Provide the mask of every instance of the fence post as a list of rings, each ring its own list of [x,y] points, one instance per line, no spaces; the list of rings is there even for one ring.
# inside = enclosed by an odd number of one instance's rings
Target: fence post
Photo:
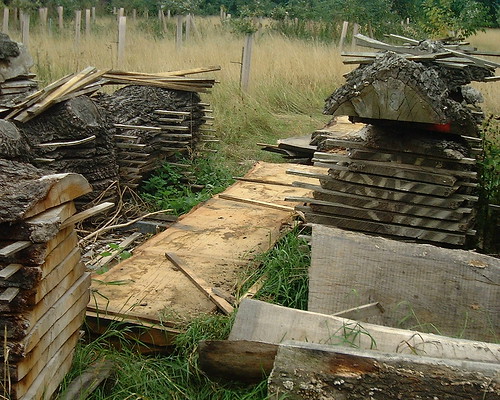
[[[183,23],[183,16],[179,14],[177,16],[176,43],[176,49],[179,50],[182,46]]]
[[[120,16],[119,18],[118,31],[118,45],[117,60],[117,64],[119,67],[123,66],[125,57],[125,53],[126,31],[126,16]]]
[[[133,21],[135,24],[137,17],[137,10],[134,8],[132,11],[132,15]]]
[[[91,20],[91,10],[89,9],[85,9],[85,34],[87,38],[90,36]]]
[[[6,34],[8,34],[9,28],[9,8],[5,7],[3,11],[3,21],[2,32]]]
[[[339,48],[342,48],[344,44],[346,37],[349,23],[348,21],[344,21],[343,23],[340,40],[339,43]]]
[[[24,11],[21,15],[22,38],[22,42],[25,46],[27,49],[29,46],[29,34],[30,16],[29,12],[24,14]]]
[[[62,6],[58,6],[57,8],[58,18],[58,22],[59,30],[62,31],[63,29],[64,24],[63,19],[63,8]]]
[[[248,91],[250,76],[250,72],[252,53],[254,34],[247,34],[245,37],[245,43],[243,49],[242,59],[241,74],[240,86],[243,91],[246,92]]]
[[[81,17],[82,13],[81,10],[76,10],[75,15],[75,42],[76,46],[78,46],[80,42],[81,32]]]
[[[185,40],[186,42],[189,40],[191,31],[191,15],[192,14],[188,13],[185,20]]]
[[[46,27],[47,23],[47,8],[39,8],[39,16],[40,24],[42,27]]]

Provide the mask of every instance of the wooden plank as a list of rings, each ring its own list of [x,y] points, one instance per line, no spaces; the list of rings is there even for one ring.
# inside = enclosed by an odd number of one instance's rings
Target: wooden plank
[[[439,243],[444,243],[456,246],[460,246],[464,245],[466,237],[466,233],[456,234],[444,231],[427,229],[419,227],[412,227],[372,221],[354,218],[349,218],[339,217],[329,214],[315,212],[308,207],[296,206],[297,210],[307,213],[306,217],[308,222],[316,224],[327,225],[355,231],[372,233],[380,235],[401,237],[413,241]]]
[[[95,140],[97,136],[93,135],[90,136],[86,138],[72,141],[63,142],[41,143],[40,143],[35,146],[44,148],[47,147],[53,148],[60,147],[65,147],[78,146],[82,144],[88,143]]]
[[[23,384],[34,380],[44,368],[46,363],[69,338],[79,332],[83,324],[85,312],[82,310],[65,326],[60,325],[57,327],[62,329],[61,331],[52,329],[47,332],[40,340],[40,341],[34,349],[19,360],[11,361],[7,372],[4,365],[0,366],[1,373],[9,373],[12,381],[17,382],[24,380]]]
[[[390,212],[381,211],[374,209],[367,209],[356,207],[352,207],[346,204],[340,203],[334,203],[326,201],[303,197],[286,197],[287,201],[301,202],[309,204],[311,212],[319,214],[329,214],[333,216],[341,216],[370,221],[375,221],[415,227],[442,230],[453,232],[466,232],[472,223],[472,218],[464,218],[460,221],[456,222],[433,218],[417,217],[413,215],[401,214]],[[308,212],[309,209],[305,210],[301,208],[300,210]]]
[[[71,225],[75,224],[93,216],[103,212],[113,207],[114,207],[114,203],[110,202],[105,202],[100,204],[83,211],[69,218],[61,224],[61,230]]]
[[[75,400],[73,399],[85,400],[99,385],[113,374],[116,367],[115,363],[110,360],[107,360],[103,358],[93,363],[69,384],[65,390],[58,398],[60,400]]]
[[[33,217],[26,219],[20,223],[12,224],[8,228],[7,224],[0,224],[1,231],[0,234],[0,239],[5,239],[9,238],[16,240],[27,240],[33,243],[44,243],[49,241],[55,237],[59,232],[64,221],[73,215],[77,211],[73,202],[68,202],[49,209]]]
[[[10,264],[8,265],[0,271],[0,279],[7,279],[9,278],[21,269],[24,266],[21,264]]]
[[[345,347],[334,347],[315,344],[294,342],[280,345],[276,356],[273,370],[269,378],[268,391],[272,400],[282,399],[299,400],[313,398],[344,400],[356,398],[377,399],[457,398],[496,399],[500,394],[500,381],[497,364],[439,359],[412,355],[382,354],[376,352],[362,351]]]
[[[436,208],[457,209],[465,205],[466,199],[459,194],[455,194],[447,198],[440,198],[434,196],[403,192],[388,189],[373,187],[355,183],[347,183],[342,181],[332,180],[327,181],[321,181],[322,185],[313,185],[301,182],[295,182],[296,186],[309,189],[315,192],[336,196],[342,193],[373,198],[375,199],[402,202],[415,205],[419,205],[431,207],[436,207],[435,211],[440,211]]]
[[[44,335],[51,329],[57,331],[66,326],[85,308],[89,301],[90,296],[89,292],[90,280],[89,274],[84,274],[63,296],[58,299],[56,303],[52,306],[50,313],[45,313],[37,322],[22,340],[14,342],[15,346],[14,349],[8,341],[8,347],[11,347],[10,356],[14,359],[17,357],[23,357],[34,349]],[[4,332],[2,328],[2,337]]]
[[[218,196],[223,199],[228,200],[246,203],[260,206],[265,207],[277,209],[285,211],[294,211],[294,208],[289,206],[285,206],[277,204],[261,201],[250,199],[244,198],[240,198],[226,194],[219,194]]]
[[[118,124],[114,123],[113,126],[120,129],[129,130],[134,130],[153,131],[159,131],[163,130],[160,127],[156,126],[143,126],[139,125],[123,124]]]
[[[136,240],[143,234],[140,232],[135,232],[127,237],[121,242],[119,244],[117,249],[111,251],[110,255],[102,257],[96,262],[92,262],[92,265],[95,269],[103,267],[111,261],[132,244]]]
[[[278,345],[274,344],[242,340],[232,340],[218,341],[214,340],[212,341],[200,341],[197,351],[199,357],[198,362],[199,367],[210,379],[225,382],[240,382],[248,384],[255,384],[259,383],[269,375],[272,370],[275,357],[278,350]]]
[[[0,303],[10,303],[19,293],[19,288],[10,287],[3,290],[4,291],[0,293]]]
[[[23,396],[22,399],[34,399],[38,400],[50,398],[57,389],[64,377],[70,371],[74,351],[79,338],[78,332],[75,333],[59,350],[47,363],[45,367],[35,380],[28,385],[22,381],[13,385],[13,391],[17,397]]]
[[[373,301],[382,303],[386,311],[383,315],[384,325],[407,327],[425,331],[437,331],[450,336],[460,335],[467,339],[493,341],[500,325],[500,305],[499,301],[500,259],[468,251],[447,249],[428,245],[401,242],[322,226],[313,226],[312,264],[309,270],[309,302],[308,309],[315,312],[330,313]]]
[[[333,314],[335,316],[349,319],[358,320],[356,321],[364,320],[369,317],[378,316],[386,311],[384,309],[379,302],[374,302],[367,304],[340,311]]]
[[[196,276],[196,275],[183,260],[182,260],[174,253],[165,253],[165,255],[169,261],[170,261],[186,275],[204,295],[212,301],[224,314],[229,315],[234,311],[234,307],[230,304],[223,298],[213,292],[212,288],[208,285],[206,281]]]
[[[497,363],[500,361],[500,345],[492,343],[472,341],[366,323],[360,324],[359,322],[333,316],[283,307],[256,300],[244,299],[240,305],[228,340],[247,340],[278,344],[288,340],[307,341],[311,343],[318,343],[332,345],[343,345],[348,341],[362,350],[374,350],[391,353],[424,355],[428,357]]]
[[[447,210],[439,207],[427,206],[417,204],[411,204],[411,201],[403,202],[381,199],[373,197],[358,195],[336,191],[331,191],[327,189],[316,189],[314,195],[315,199],[328,201],[334,203],[347,204],[354,207],[384,211],[395,212],[403,214],[415,215],[421,217],[426,217],[430,215],[436,218],[454,221],[459,221],[463,219],[465,214],[470,214],[473,210],[469,208],[460,208]],[[296,186],[309,188],[309,186],[297,181]]]
[[[11,256],[20,251],[27,248],[28,247],[32,244],[30,241],[15,241],[17,242],[10,243],[6,245],[3,245],[0,249],[0,257],[7,257]]]
[[[85,194],[90,193],[92,189],[89,183],[82,175],[74,173],[61,173],[63,174],[46,175],[39,180],[53,182],[50,187],[47,194],[44,199],[38,202],[34,205],[24,214],[24,218],[28,218],[38,214],[49,208],[56,206],[75,199]]]
[[[316,152],[312,161],[316,161],[324,163],[332,162],[351,163],[359,168],[363,168],[363,166],[371,166],[381,168],[389,169],[406,170],[418,172],[429,172],[427,173],[442,175],[442,179],[450,180],[448,176],[459,177],[463,177],[473,179],[477,178],[477,172],[473,171],[464,171],[456,169],[436,168],[438,164],[436,163],[428,167],[420,164],[418,165],[399,162],[391,158],[386,161],[369,160],[357,161],[350,154],[346,155],[335,153],[328,153]]]

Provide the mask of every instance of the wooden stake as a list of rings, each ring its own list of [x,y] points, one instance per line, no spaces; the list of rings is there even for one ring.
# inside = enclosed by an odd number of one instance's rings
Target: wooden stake
[[[39,15],[40,25],[44,27],[45,27],[47,23],[47,8],[39,8]]]
[[[354,23],[353,26],[353,35],[351,43],[351,47],[354,47],[355,45],[355,37],[359,32],[359,25],[356,23]]]
[[[91,9],[91,13],[92,23],[94,23],[95,25],[96,19],[96,7],[92,7]]]
[[[344,44],[346,37],[349,23],[348,21],[344,21],[343,23],[341,35],[339,43],[339,48],[341,48],[345,45]]]
[[[81,30],[81,22],[82,14],[81,10],[77,10],[75,13],[75,42],[76,46],[78,46],[80,42]]]
[[[232,313],[234,309],[232,305],[223,298],[213,293],[209,284],[202,279],[196,276],[186,263],[182,260],[174,253],[166,253],[165,256],[170,261],[194,283],[196,287],[218,307],[224,314],[228,315]]]
[[[89,9],[85,9],[85,31],[86,37],[89,37],[90,35],[91,15],[91,10]]]
[[[189,40],[191,31],[191,13],[187,14],[185,21],[185,38],[186,42]]]
[[[58,18],[58,22],[59,30],[62,31],[64,26],[63,17],[63,6],[58,6],[57,8]]]
[[[125,53],[126,31],[126,17],[124,16],[120,16],[119,18],[118,37],[118,43],[117,62],[118,66],[123,66],[125,58]],[[124,9],[119,9],[122,10]]]
[[[182,41],[183,21],[183,16],[181,15],[177,15],[176,43],[176,49],[179,50],[181,49],[182,45]]]
[[[248,34],[245,38],[245,44],[243,49],[242,62],[241,75],[240,86],[243,91],[246,92],[248,91],[250,76],[250,72],[252,52],[254,34]]]
[[[9,8],[5,7],[3,13],[3,23],[2,32],[6,34],[8,34],[9,29]]]
[[[28,13],[23,13],[21,22],[22,26],[22,41],[26,48],[30,47],[29,46],[29,34],[30,18],[30,14]]]

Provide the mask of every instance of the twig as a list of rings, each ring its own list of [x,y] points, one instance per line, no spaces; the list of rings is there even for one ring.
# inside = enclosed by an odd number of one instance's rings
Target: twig
[[[80,240],[79,243],[80,244],[102,233],[110,230],[117,229],[129,226],[130,225],[150,216],[166,212],[170,212],[174,210],[170,209],[166,209],[164,210],[157,211],[149,213],[148,213],[133,220],[121,224],[105,226],[93,232]]]

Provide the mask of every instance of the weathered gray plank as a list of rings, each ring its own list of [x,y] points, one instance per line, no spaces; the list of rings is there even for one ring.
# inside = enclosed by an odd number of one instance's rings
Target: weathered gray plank
[[[454,338],[355,321],[339,317],[283,307],[252,299],[244,299],[240,305],[228,340],[247,340],[278,344],[288,340],[293,340],[332,345],[351,345],[357,348],[367,350],[371,349],[391,353],[424,355],[430,357],[500,363],[500,345],[492,343],[480,342]]]
[[[386,311],[382,316],[385,325],[406,327],[423,331],[439,332],[443,334],[477,340],[493,341],[498,339],[500,324],[500,259],[468,251],[446,249],[428,245],[407,243],[345,231],[325,226],[313,226],[312,259],[309,274],[309,311],[331,313],[370,302],[379,301]]]

